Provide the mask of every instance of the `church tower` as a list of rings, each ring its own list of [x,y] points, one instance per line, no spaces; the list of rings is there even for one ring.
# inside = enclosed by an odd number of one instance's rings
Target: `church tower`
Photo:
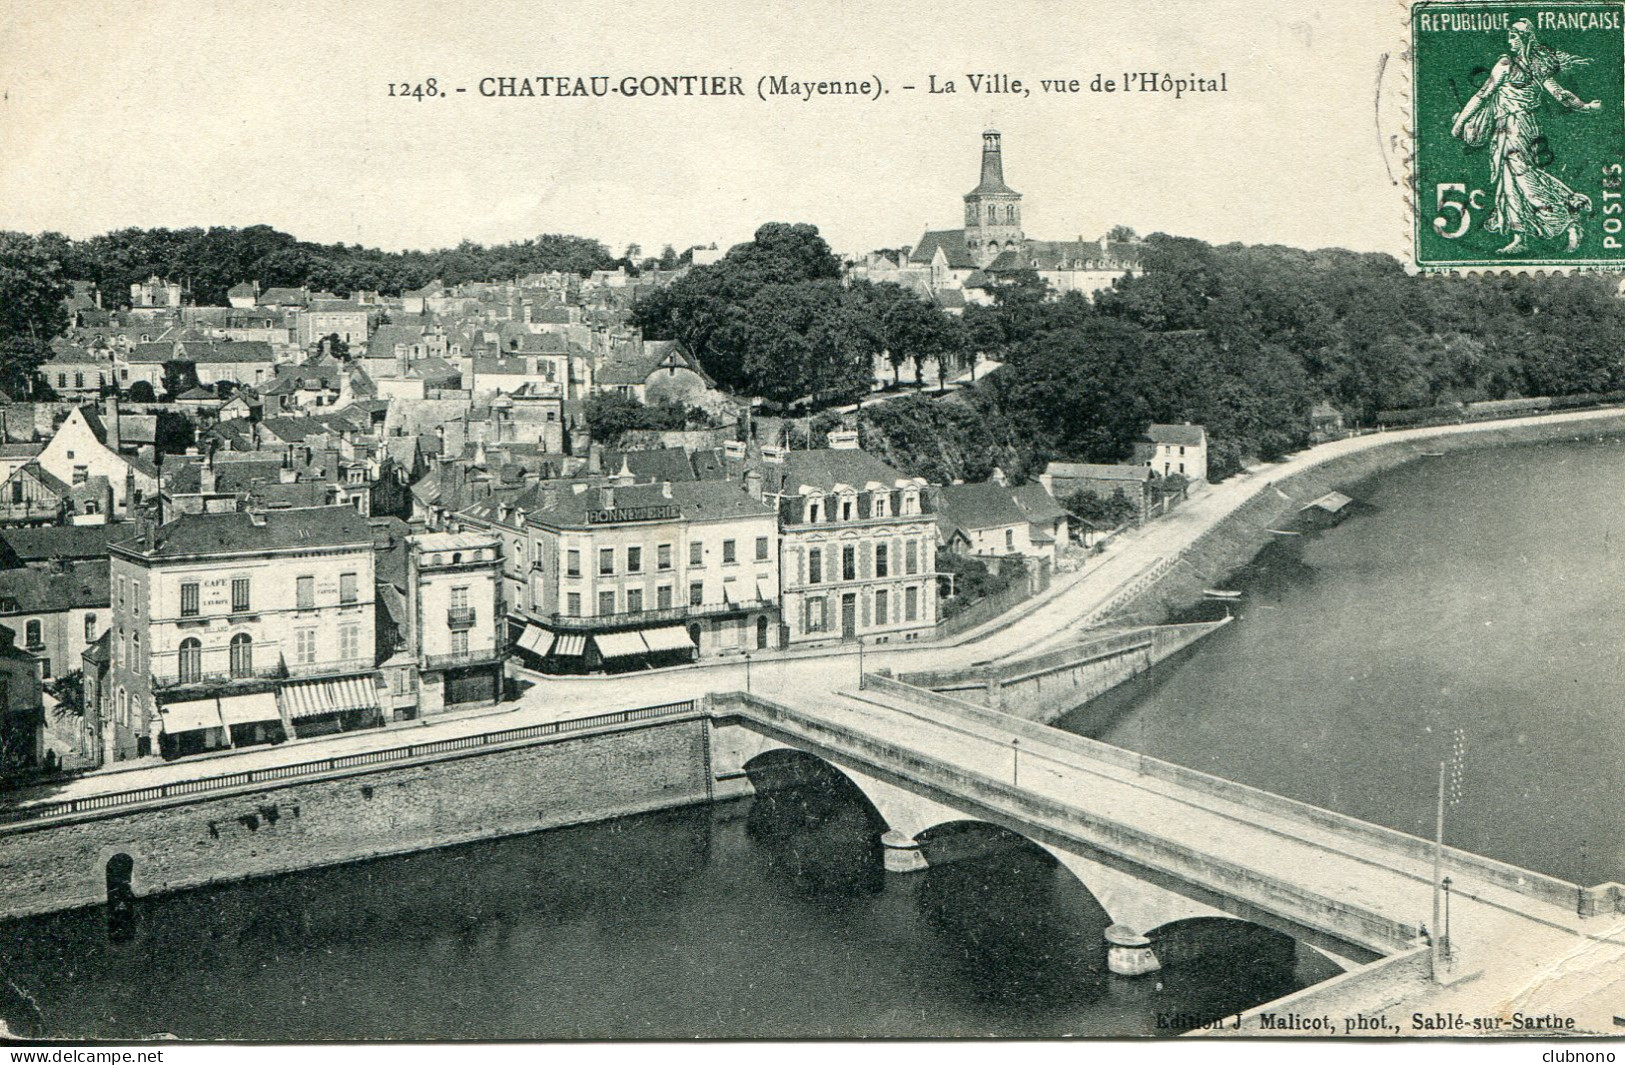
[[[1022,242],[1020,194],[1006,185],[1003,178],[1000,132],[990,129],[984,132],[980,184],[965,196],[965,243],[973,259],[984,267],[1005,250],[1020,250]]]

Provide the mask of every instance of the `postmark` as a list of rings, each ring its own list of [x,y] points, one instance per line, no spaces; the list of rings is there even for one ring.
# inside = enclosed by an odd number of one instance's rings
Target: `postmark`
[[[1525,3],[1422,0],[1411,7],[1415,262],[1424,271],[1523,268],[1625,270],[1625,1]]]

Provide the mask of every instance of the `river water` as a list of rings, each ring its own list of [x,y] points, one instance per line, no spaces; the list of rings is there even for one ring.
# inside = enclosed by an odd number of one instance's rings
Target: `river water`
[[[1008,1035],[1167,1035],[1336,974],[1328,961],[1271,933],[1238,924],[1200,940],[1208,954],[1134,981],[1105,973],[1102,911],[1074,879],[1029,845],[1006,839],[984,856],[901,878],[880,873],[876,823],[859,797],[814,773],[800,785],[746,801],[657,814],[141,900],[130,936],[113,938],[100,907],[0,925],[0,1015],[16,1030],[80,1037],[489,1039]],[[1615,723],[1625,690],[1618,486],[1625,481],[1625,448],[1584,444],[1494,450],[1423,460],[1352,489],[1363,506],[1339,527],[1271,548],[1241,578],[1240,619],[1182,660],[1061,724],[1175,761],[1410,831],[1430,832],[1437,761],[1460,727],[1467,746],[1461,803],[1450,810],[1450,842],[1571,879],[1594,882],[1625,873],[1617,811],[1625,744]]]

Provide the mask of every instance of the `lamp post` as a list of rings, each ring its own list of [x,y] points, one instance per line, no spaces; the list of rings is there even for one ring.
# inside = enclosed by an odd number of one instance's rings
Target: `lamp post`
[[[1436,812],[1436,828],[1433,864],[1433,886],[1431,959],[1434,979],[1440,979],[1443,945],[1441,910],[1442,894],[1442,843],[1444,816],[1444,793],[1447,764],[1441,760],[1439,764]]]
[[[859,690],[865,690],[866,684],[864,665],[864,643],[862,637],[857,637],[858,651],[859,685]]]
[[[752,688],[751,660],[752,656],[748,648],[744,653],[746,670],[747,694],[751,694]]]
[[[1013,786],[1019,786],[1019,738],[1013,737],[1011,742],[1013,755],[1012,766],[1012,780]]]
[[[1448,875],[1442,878],[1442,886],[1444,902],[1444,919],[1442,939],[1442,949],[1445,959],[1450,959],[1452,955],[1452,949],[1450,933],[1450,895],[1452,880]]]

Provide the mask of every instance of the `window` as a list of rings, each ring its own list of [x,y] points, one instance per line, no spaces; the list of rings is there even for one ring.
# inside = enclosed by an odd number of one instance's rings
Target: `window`
[[[769,537],[765,536],[756,537],[755,554],[756,561],[769,561]]]
[[[340,627],[339,636],[340,636],[339,655],[340,659],[346,661],[354,660],[360,658],[360,630],[358,625],[351,624]]]
[[[250,610],[250,579],[246,577],[233,578],[231,592],[231,609],[233,613],[242,613]]]
[[[883,543],[875,545],[875,577],[887,577],[889,573],[888,545]]]
[[[25,488],[23,481],[20,479],[13,479],[11,486],[11,503],[18,504],[24,502]]]
[[[880,625],[888,624],[888,593],[884,590],[877,590],[874,598],[875,614],[875,624]]]
[[[452,612],[466,612],[469,608],[469,588],[465,586],[452,587],[449,594],[450,600],[449,607]]]
[[[567,594],[566,603],[566,616],[577,617],[581,615],[581,594],[572,592]]]
[[[42,623],[38,618],[27,621],[25,628],[25,643],[27,648],[31,650],[43,648]]]
[[[67,375],[64,371],[57,374],[57,388],[67,388]]]
[[[700,541],[690,542],[689,549],[689,564],[692,566],[698,566],[703,565],[703,545]]]
[[[74,387],[81,389],[84,387],[84,376],[82,372],[74,372]]]
[[[460,655],[467,655],[469,651],[469,634],[467,630],[458,630],[451,633],[451,649],[453,654]]]
[[[130,653],[127,664],[132,670],[139,671],[141,668],[140,653],[140,634],[132,632]]]
[[[723,542],[723,564],[733,564],[737,562],[736,551],[736,541],[732,539],[725,539]]]
[[[907,587],[905,591],[905,621],[918,621],[918,607],[919,589],[915,587]]]
[[[357,574],[353,572],[340,574],[340,603],[345,604],[351,604],[356,603],[358,599]]]
[[[657,588],[657,608],[662,610],[671,608],[672,604],[672,587],[669,585],[663,585]]]
[[[610,575],[614,573],[615,552],[613,548],[604,548],[599,550],[599,556],[598,571],[600,575]]]
[[[299,576],[296,581],[296,605],[298,609],[311,609],[315,607],[314,596],[314,576]]]
[[[125,604],[125,600],[126,578],[121,574],[117,580],[116,590],[117,599],[115,604],[122,609]]]
[[[303,628],[296,630],[296,638],[295,659],[297,664],[312,664],[316,662],[316,638],[317,630],[313,628]]]
[[[182,617],[194,617],[200,614],[199,585],[193,581],[181,584],[181,605],[180,612]]]
[[[84,618],[84,638],[86,643],[91,643],[96,639],[97,617],[96,613],[87,613]]]
[[[629,546],[627,549],[627,573],[638,573],[642,572],[642,548],[638,546]]]
[[[823,579],[822,570],[822,549],[812,547],[809,551],[808,562],[808,582],[812,584],[821,583]]]
[[[601,591],[598,596],[598,614],[601,616],[607,616],[615,613],[615,591]]]
[[[856,548],[852,545],[847,545],[842,547],[842,580],[853,580],[857,578],[856,559]]]
[[[566,561],[566,575],[570,577],[579,577],[581,574],[581,568],[580,551],[575,549],[567,550]]]
[[[1008,552],[1014,549],[1014,533],[1013,529],[1005,529],[1005,548]]]
[[[818,632],[825,631],[827,627],[827,617],[826,608],[827,602],[823,597],[807,600],[807,632]]]
[[[230,673],[233,678],[245,678],[253,676],[252,654],[252,637],[247,633],[238,633],[231,638],[229,645],[229,655]]]
[[[88,478],[88,466],[84,465],[74,465],[72,473],[72,485],[81,485],[85,483]]]
[[[643,609],[643,593],[642,589],[628,589],[626,593],[626,610],[631,613],[641,612]]]
[[[660,544],[657,548],[657,569],[661,571],[669,571],[672,567],[672,544]]]
[[[888,509],[889,497],[886,493],[880,492],[875,492],[872,497],[872,516],[877,517],[884,517],[888,516]]]
[[[689,590],[689,606],[699,606],[703,604],[704,600],[704,582],[696,581],[690,583]]]
[[[842,500],[841,507],[841,521],[851,521],[853,514],[853,504],[851,500]]]
[[[180,683],[194,683],[201,680],[202,645],[197,638],[188,638],[179,644],[178,659],[178,673]]]
[[[905,544],[905,570],[907,574],[912,575],[918,572],[918,543],[911,540]]]

